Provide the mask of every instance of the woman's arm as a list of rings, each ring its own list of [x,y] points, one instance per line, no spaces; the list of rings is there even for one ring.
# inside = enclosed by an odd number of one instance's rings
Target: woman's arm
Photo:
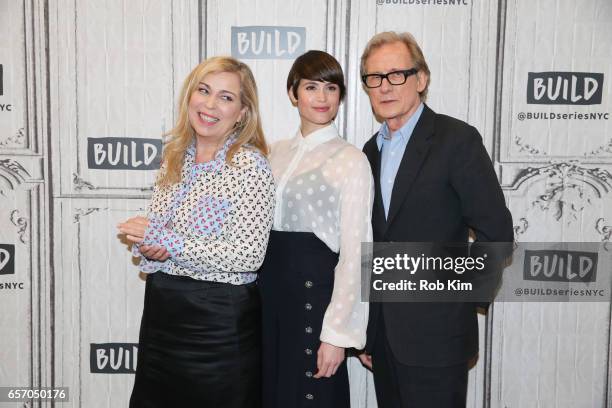
[[[335,269],[335,277],[332,298],[325,313],[320,341],[342,347],[353,347],[359,349],[365,346],[368,312],[368,302],[361,302],[361,242],[372,242],[371,214],[374,192],[374,184],[369,164],[366,157],[356,149],[346,156],[348,162],[353,162],[353,166],[343,164],[344,168],[348,168],[341,190],[340,215],[340,242],[339,261]]]
[[[243,272],[257,270],[263,261],[266,249],[272,222],[274,199],[274,183],[272,174],[268,167],[254,165],[244,170],[238,200],[232,217],[224,227],[227,232],[222,239],[202,238],[195,238],[182,235],[158,223],[151,223],[147,229],[144,240],[146,244],[164,247],[170,254],[170,260],[180,266],[196,272]]]
[[[118,225],[119,230],[126,235],[127,239],[133,243],[132,248],[132,256],[141,258],[139,265],[140,270],[147,273],[151,273],[169,267],[167,261],[170,255],[164,247],[146,245],[142,244],[145,232],[151,220],[160,220],[168,209],[176,186],[162,188],[156,183],[153,189],[153,193],[147,209],[147,217],[138,216],[133,217]],[[158,173],[158,179],[165,168],[163,164]]]

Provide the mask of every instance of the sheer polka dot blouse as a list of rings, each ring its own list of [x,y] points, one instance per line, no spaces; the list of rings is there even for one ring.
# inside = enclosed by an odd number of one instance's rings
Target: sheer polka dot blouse
[[[272,147],[270,161],[277,186],[273,229],[279,231],[312,232],[333,251],[339,254],[339,261],[335,269],[335,279],[332,299],[326,311],[320,340],[337,346],[361,348],[365,345],[368,310],[368,304],[360,301],[361,287],[360,271],[361,242],[372,242],[371,215],[374,185],[368,160],[360,150],[339,137],[337,129],[333,124],[316,131],[304,138],[298,130],[296,137],[275,143]]]

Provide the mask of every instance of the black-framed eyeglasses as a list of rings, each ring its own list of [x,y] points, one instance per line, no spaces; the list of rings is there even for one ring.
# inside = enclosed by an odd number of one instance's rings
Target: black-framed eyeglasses
[[[408,77],[417,73],[419,69],[415,68],[410,68],[412,69],[392,71],[385,74],[368,74],[362,76],[362,80],[364,84],[367,88],[376,88],[382,86],[382,80],[385,79],[392,85],[401,85],[406,82]]]

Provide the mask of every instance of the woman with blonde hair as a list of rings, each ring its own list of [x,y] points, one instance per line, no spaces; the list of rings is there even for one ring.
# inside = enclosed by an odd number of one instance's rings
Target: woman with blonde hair
[[[180,97],[178,120],[163,151],[163,160],[147,216],[132,218],[117,226],[134,245],[134,254],[142,256],[140,267],[147,275],[144,308],[141,325],[136,376],[129,407],[157,407],[186,406],[235,408],[257,406],[260,399],[260,303],[255,283],[256,273],[264,258],[273,216],[274,180],[266,158],[268,150],[261,126],[256,85],[248,65],[228,57],[212,57],[197,65],[185,80]]]

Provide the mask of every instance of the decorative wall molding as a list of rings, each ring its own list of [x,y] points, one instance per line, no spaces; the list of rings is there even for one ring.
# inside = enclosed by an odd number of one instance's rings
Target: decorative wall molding
[[[28,228],[29,222],[28,218],[19,216],[19,210],[13,210],[10,215],[10,219],[14,226],[18,227],[19,229],[18,231],[19,239],[22,243],[27,244],[29,240]]]
[[[529,223],[527,219],[525,217],[521,217],[518,221],[520,221],[518,225],[513,226],[514,231],[515,239],[520,235],[521,235],[526,232],[529,227]]]
[[[547,156],[548,153],[541,151],[535,147],[527,143],[523,142],[523,138],[521,136],[517,135],[516,135],[514,139],[515,145],[519,147],[519,152],[526,152],[533,155]]]
[[[80,177],[77,173],[73,173],[73,183],[77,191],[80,191],[84,189],[91,190],[97,190],[98,188],[91,183],[87,181]]]
[[[535,177],[547,177],[547,183],[545,192],[537,197],[530,205],[537,206],[544,211],[554,210],[554,219],[558,221],[565,215],[569,215],[569,222],[578,220],[578,214],[582,212],[586,206],[590,206],[593,202],[609,192],[612,188],[612,175],[606,170],[598,168],[586,168],[577,164],[562,162],[539,168],[529,168],[517,176],[518,184]]]
[[[108,207],[93,207],[91,208],[76,208],[74,212],[75,212],[73,216],[73,223],[79,223],[81,220],[81,218],[98,211],[104,210],[108,210]]]
[[[126,187],[116,187],[111,189],[104,187],[96,186],[92,183],[84,179],[76,173],[73,173],[73,183],[75,190],[80,191],[85,189],[90,190],[111,190],[126,191],[130,192],[134,191],[147,192],[153,192],[153,186],[142,187],[138,188]]]
[[[18,162],[9,158],[7,159],[0,159],[0,195],[5,196],[6,190],[16,190],[18,186],[26,182],[30,177],[29,172]]]
[[[568,223],[579,220],[578,216],[584,209],[612,191],[612,175],[608,170],[601,168],[585,168],[578,163],[568,162],[560,162],[541,167],[528,167],[517,174],[510,186],[509,190],[517,190],[525,184],[530,184],[539,179],[545,179],[546,185],[544,192],[538,195],[531,203],[531,207],[537,207],[543,211],[554,211],[554,219],[558,221],[568,215]]]
[[[608,242],[612,241],[612,225],[606,225],[606,222],[604,218],[599,218],[596,220],[595,227],[596,231],[600,234],[602,238],[601,241],[604,242]]]
[[[535,155],[545,157],[549,156],[548,152],[540,150],[534,146],[523,141],[523,139],[520,135],[515,135],[514,139],[514,143],[518,148],[520,152],[526,152],[532,155]],[[589,152],[584,153],[585,156],[597,156],[603,153],[612,153],[612,138],[605,143],[600,146],[595,148]]]
[[[612,153],[612,137],[608,142],[608,143],[598,147],[590,152],[589,155],[597,155],[605,152],[610,153]]]
[[[25,128],[23,127],[18,129],[16,133],[12,135],[3,140],[0,140],[0,147],[22,147],[25,143],[26,139]]]
[[[608,170],[600,168],[587,168],[582,166],[576,162],[560,162],[541,167],[529,167],[519,172],[511,184],[511,189],[516,190],[524,183],[534,178],[541,177],[554,178],[562,180],[574,179],[582,181],[591,187],[597,193],[597,197],[600,198],[612,190],[612,175]]]
[[[565,215],[569,215],[568,223],[579,220],[579,215],[585,208],[593,203],[592,197],[579,184],[568,183],[564,180],[552,183],[547,189],[545,193],[539,196],[536,200],[532,202],[532,206],[537,206],[544,211],[554,211],[553,217],[557,221],[561,220]]]

